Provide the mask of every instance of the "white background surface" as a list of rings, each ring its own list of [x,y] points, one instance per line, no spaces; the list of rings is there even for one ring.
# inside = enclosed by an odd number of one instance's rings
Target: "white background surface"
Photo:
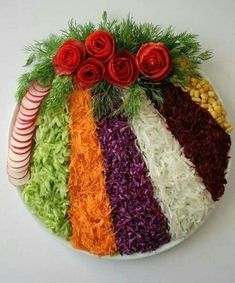
[[[230,114],[230,118],[235,126],[235,113],[234,109],[235,97],[235,1],[231,0],[216,1],[208,0],[201,1],[183,0],[179,1],[155,0],[136,1],[132,0],[73,0],[56,1],[48,0],[39,1],[33,0],[0,0],[0,150],[0,282],[5,283],[19,282],[30,283],[81,282],[79,283],[108,282],[134,282],[138,283],[187,282],[215,282],[235,282],[235,175],[235,165],[233,161],[228,187],[226,187],[226,193],[219,205],[205,225],[194,235],[182,244],[164,254],[136,261],[111,261],[93,258],[68,249],[40,226],[32,217],[21,201],[16,191],[7,181],[5,170],[8,130],[12,112],[15,106],[14,95],[17,85],[17,78],[23,71],[25,56],[22,50],[23,46],[30,43],[35,39],[45,38],[51,32],[58,32],[67,26],[67,21],[72,17],[81,23],[89,20],[98,21],[103,10],[107,10],[110,16],[120,18],[126,16],[130,12],[137,21],[148,21],[164,25],[173,24],[177,31],[189,30],[200,35],[200,40],[204,48],[210,48],[214,50],[214,58],[203,66],[203,70],[207,73],[222,97],[226,108]]]

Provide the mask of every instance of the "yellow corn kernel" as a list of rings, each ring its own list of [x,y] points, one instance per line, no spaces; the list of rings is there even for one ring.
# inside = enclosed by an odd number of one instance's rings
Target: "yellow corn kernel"
[[[214,98],[210,97],[209,96],[208,103],[212,105],[212,104],[216,102]]]
[[[216,120],[219,124],[223,122],[223,120],[221,116],[219,117],[217,117]]]
[[[194,97],[195,96],[197,98],[199,98],[200,94],[201,93],[197,90],[196,89]]]
[[[201,106],[202,108],[207,109],[208,109],[208,104],[204,103],[202,103]]]
[[[217,114],[221,114],[222,113],[222,109],[221,106],[218,105],[214,107],[214,109]]]
[[[192,96],[192,98],[195,94],[195,89],[191,89],[190,92],[190,96]]]
[[[231,126],[228,122],[224,122],[224,126],[225,128],[229,128]]]
[[[201,84],[199,83],[196,84],[196,89],[199,89],[197,90],[201,89]]]
[[[193,97],[192,100],[196,102],[201,102],[201,99],[198,97]]]
[[[208,105],[208,110],[210,113],[214,111],[211,105],[209,103]]]
[[[206,84],[202,86],[204,87],[202,88],[206,94],[209,90],[209,86]]]
[[[226,129],[226,132],[230,133],[233,129],[233,127],[231,125],[230,127]]]
[[[211,97],[215,97],[215,92],[211,90],[208,91],[208,96]]]
[[[227,113],[226,112],[224,108],[222,108],[222,113],[225,117]]]
[[[214,111],[212,111],[211,114],[214,119],[218,118],[217,117],[217,113]]]
[[[201,86],[203,86],[207,83],[206,80],[204,80],[204,79],[200,81]]]
[[[202,99],[208,100],[206,99],[208,99],[208,95],[205,93],[201,93],[201,95],[200,95]]]
[[[192,77],[191,80],[192,83],[196,83],[197,81],[197,79]]]
[[[205,99],[201,99],[201,103],[203,104],[207,104],[207,100]]]

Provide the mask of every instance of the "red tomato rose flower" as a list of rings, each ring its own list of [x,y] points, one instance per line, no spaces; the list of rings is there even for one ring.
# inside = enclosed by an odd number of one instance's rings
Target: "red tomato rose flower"
[[[76,71],[76,70],[83,61],[85,58],[85,48],[83,43],[78,40],[72,39],[68,39],[70,40],[65,41],[63,45],[61,46],[60,47],[53,59],[53,64],[55,71],[57,75],[70,75],[74,72]]]
[[[106,69],[105,78],[107,81],[109,83],[117,86],[124,87],[132,85],[137,79],[139,74],[138,68],[135,61],[135,56],[131,53],[125,50],[121,50],[121,51],[114,55],[110,61],[108,63]]]
[[[104,30],[98,30],[94,32],[93,32],[87,37],[85,41],[85,45],[87,52],[89,55],[98,59],[103,62],[107,62],[113,55],[115,51],[115,43],[114,39],[110,33]]]
[[[105,70],[103,63],[98,60],[94,58],[90,57],[91,58],[86,59],[74,75],[74,80],[75,84],[84,89],[89,88],[93,86],[102,80]]]
[[[159,81],[167,77],[169,74],[172,68],[172,62],[169,50],[163,43],[157,43],[149,42],[151,43],[146,43],[141,46],[138,51],[136,57],[136,62],[138,66],[140,73],[146,77],[153,81]]]

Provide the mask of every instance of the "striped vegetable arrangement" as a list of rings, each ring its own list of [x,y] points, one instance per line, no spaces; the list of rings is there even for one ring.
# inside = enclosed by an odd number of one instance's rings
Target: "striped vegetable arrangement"
[[[183,33],[176,35],[171,28],[164,30],[157,26],[146,24],[136,24],[130,17],[122,22],[108,20],[105,12],[98,29],[92,24],[82,26],[70,21],[69,30],[61,37],[53,35],[43,42],[39,42],[29,48],[31,53],[27,65],[33,64],[34,68],[20,78],[17,93],[18,106],[10,134],[7,169],[10,182],[21,189],[23,199],[35,214],[53,233],[70,242],[73,247],[100,256],[128,255],[151,252],[172,242],[184,239],[197,229],[204,221],[224,192],[225,176],[228,164],[231,141],[228,132],[233,128],[225,119],[225,110],[215,93],[212,101],[212,87],[200,76],[199,63],[212,57],[210,51],[201,52],[201,47],[194,34]]]

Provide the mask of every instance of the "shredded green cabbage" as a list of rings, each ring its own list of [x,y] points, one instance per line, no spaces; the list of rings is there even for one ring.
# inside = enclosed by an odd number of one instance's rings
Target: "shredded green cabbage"
[[[68,127],[69,119],[68,108],[64,106],[64,110],[57,113],[49,111],[40,116],[37,122],[37,130],[35,138],[35,145],[31,163],[31,178],[22,190],[22,195],[24,200],[29,206],[34,214],[53,232],[64,239],[68,239],[70,235],[71,229],[67,211],[69,203],[67,183],[68,167],[68,163],[70,154],[69,143],[69,131]]]

